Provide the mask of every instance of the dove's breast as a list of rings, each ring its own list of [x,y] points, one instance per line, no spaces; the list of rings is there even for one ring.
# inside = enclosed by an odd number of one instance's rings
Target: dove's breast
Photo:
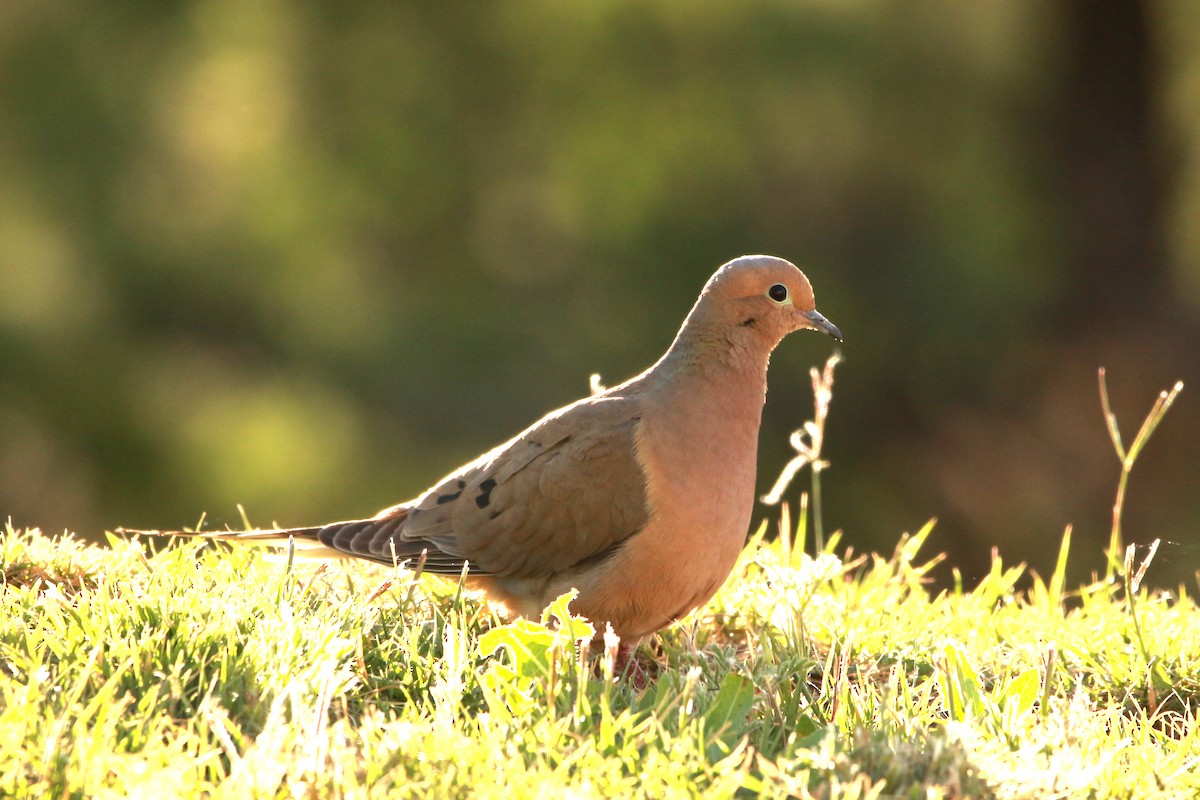
[[[745,398],[730,398],[727,391],[712,402],[688,402],[689,412],[663,414],[645,413],[637,431],[637,456],[646,479],[649,515],[645,528],[600,564],[575,574],[558,576],[548,587],[552,596],[573,586],[581,591],[574,608],[600,625],[607,620],[623,638],[640,638],[680,618],[708,600],[728,577],[743,547],[753,509],[757,447],[763,392],[760,387],[747,415]],[[738,386],[743,392],[757,387]]]

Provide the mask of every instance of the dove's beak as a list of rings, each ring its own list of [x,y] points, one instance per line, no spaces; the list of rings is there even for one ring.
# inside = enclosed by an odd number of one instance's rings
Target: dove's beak
[[[839,342],[843,341],[842,334],[836,325],[835,325],[814,309],[813,310],[801,313],[812,329],[822,332],[830,336]]]

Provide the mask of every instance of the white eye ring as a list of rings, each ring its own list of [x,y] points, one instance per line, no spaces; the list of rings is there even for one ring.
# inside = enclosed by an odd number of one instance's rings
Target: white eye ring
[[[768,288],[766,293],[769,299],[778,304],[787,303],[789,295],[787,287],[782,284],[775,284]]]

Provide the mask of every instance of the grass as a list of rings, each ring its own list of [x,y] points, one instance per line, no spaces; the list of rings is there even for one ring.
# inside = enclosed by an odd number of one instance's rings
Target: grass
[[[1170,593],[1143,588],[1133,554],[1114,560],[1113,575],[1070,590],[1065,585],[1071,531],[1063,537],[1057,569],[1046,579],[996,559],[978,586],[931,593],[925,576],[940,557],[922,553],[931,525],[902,539],[891,556],[837,556],[837,533],[813,556],[805,554],[806,513],[793,523],[784,504],[772,543],[763,523],[731,578],[708,606],[657,636],[649,654],[659,666],[656,679],[641,693],[613,676],[613,644],[590,654],[591,627],[571,614],[567,596],[539,621],[505,622],[453,583],[360,563],[328,567],[266,560],[258,550],[174,541],[156,552],[119,538],[104,548],[8,527],[0,544],[0,797],[695,797],[1191,797],[1200,794],[1200,612],[1186,588]]]

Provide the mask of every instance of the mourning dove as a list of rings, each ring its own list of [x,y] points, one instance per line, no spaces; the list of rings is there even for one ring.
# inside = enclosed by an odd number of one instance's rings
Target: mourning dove
[[[821,331],[840,341],[840,330],[815,310],[811,284],[797,267],[782,259],[760,255],[740,257],[723,265],[711,276],[666,353],[647,370],[627,381],[553,411],[510,440],[456,470],[415,499],[387,508],[373,517],[313,527],[199,534],[219,539],[296,548],[297,555],[325,558],[357,557],[389,565],[425,555],[425,572],[455,576],[466,570],[468,581],[517,614],[534,618],[561,593],[579,590],[572,608],[603,630],[607,622],[621,639],[619,659],[627,663],[639,641],[707,602],[729,575],[746,539],[754,503],[757,445],[770,353],[786,335],[801,328]]]

